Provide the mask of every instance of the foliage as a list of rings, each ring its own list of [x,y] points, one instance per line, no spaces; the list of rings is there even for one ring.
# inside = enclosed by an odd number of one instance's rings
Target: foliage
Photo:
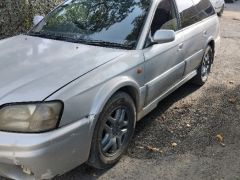
[[[84,39],[94,37],[93,39],[100,39],[103,37],[98,37],[98,33],[101,36],[101,34],[107,32],[109,28],[113,27],[114,25],[118,24],[118,27],[125,26],[130,30],[126,32],[126,37],[118,39],[116,34],[110,30],[111,35],[116,37],[113,41],[121,44],[126,43],[126,45],[135,43],[137,38],[139,34],[147,11],[149,7],[149,0],[87,0],[74,0],[65,3],[56,10],[40,24],[36,27],[36,31],[56,32],[60,32],[66,36],[79,36],[74,38]],[[129,17],[128,23],[123,21]]]
[[[61,0],[0,0],[0,39],[3,38],[15,35],[21,33],[26,32],[32,25],[33,16],[37,14],[44,15],[45,15],[57,5],[61,2],[63,1]]]
[[[82,3],[75,3],[71,6],[66,6],[65,10],[63,12],[68,11],[65,16],[62,16],[54,17],[52,24],[62,24],[63,22],[67,22],[72,21],[80,24],[77,26],[81,26],[86,28],[91,31],[100,31],[104,28],[109,28],[111,25],[121,21],[126,18],[127,15],[131,12],[133,8],[130,8],[135,4],[133,0],[126,0],[118,1],[120,0],[104,1],[94,0],[90,1],[86,0],[83,0]],[[85,21],[83,20],[88,19],[88,21],[83,22]]]

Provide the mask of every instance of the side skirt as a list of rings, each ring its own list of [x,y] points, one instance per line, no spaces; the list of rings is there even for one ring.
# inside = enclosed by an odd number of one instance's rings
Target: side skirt
[[[197,75],[197,70],[195,70],[193,71],[187,75],[180,81],[173,86],[153,101],[150,103],[145,107],[138,113],[138,121],[140,120],[154,109],[157,107],[158,103],[169,95],[180,87],[191,79]]]

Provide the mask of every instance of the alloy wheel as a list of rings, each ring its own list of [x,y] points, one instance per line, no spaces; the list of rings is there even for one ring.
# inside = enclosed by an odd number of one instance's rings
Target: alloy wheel
[[[108,117],[102,132],[101,144],[101,148],[102,152],[105,156],[113,156],[119,152],[123,146],[126,140],[128,131],[129,117],[129,113],[126,107],[120,106],[122,107],[119,107],[110,113]]]
[[[207,81],[209,73],[210,73],[211,67],[212,55],[210,50],[208,53],[206,53],[203,59],[201,69],[201,75],[202,79],[204,82]]]

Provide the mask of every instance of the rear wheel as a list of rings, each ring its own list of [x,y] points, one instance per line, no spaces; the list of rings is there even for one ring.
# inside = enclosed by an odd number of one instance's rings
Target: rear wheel
[[[121,157],[126,151],[134,132],[136,119],[136,111],[134,103],[131,97],[127,94],[123,92],[119,92],[112,97],[108,102],[102,112],[96,125],[91,148],[90,156],[88,164],[94,167],[99,169],[103,169],[112,167],[115,163],[119,161]]]
[[[199,68],[198,68],[196,77],[193,80],[193,82],[194,84],[202,86],[203,85],[207,82],[211,69],[211,68],[213,61],[214,57],[214,53],[211,47],[209,46],[208,46],[205,51],[202,61],[202,62]]]

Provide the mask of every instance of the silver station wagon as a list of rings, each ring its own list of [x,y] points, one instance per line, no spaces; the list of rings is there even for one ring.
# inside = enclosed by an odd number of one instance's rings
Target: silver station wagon
[[[209,0],[95,0],[69,0],[64,2],[39,22],[26,34],[6,39],[0,41],[0,171],[0,175],[14,179],[48,179],[63,174],[84,163],[100,169],[109,168],[115,164],[126,151],[134,132],[136,122],[153,110],[162,99],[191,79],[195,84],[202,85],[206,82],[220,41],[219,32],[219,21]]]

